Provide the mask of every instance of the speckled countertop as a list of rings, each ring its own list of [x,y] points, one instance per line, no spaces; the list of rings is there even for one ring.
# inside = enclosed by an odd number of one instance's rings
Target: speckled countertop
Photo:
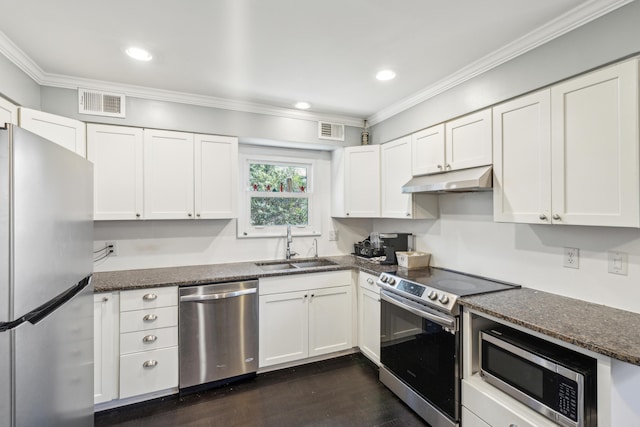
[[[384,266],[375,264],[350,255],[343,256],[321,257],[336,263],[335,265],[287,270],[271,271],[265,271],[261,269],[253,262],[245,262],[190,266],[103,272],[94,273],[93,280],[95,292],[105,292],[165,286],[186,286],[210,283],[237,281],[279,275],[303,274],[307,273],[353,269],[357,269],[376,275],[384,271],[391,271],[397,269],[397,266],[390,265]],[[297,258],[295,261],[304,261]]]
[[[461,298],[461,304],[465,307],[490,315],[589,350],[626,362],[640,366],[640,314],[630,312],[527,288],[523,288],[494,293]]]
[[[640,366],[640,314],[625,311],[527,288],[523,288],[463,298],[459,301],[463,306],[521,326],[609,357]],[[209,283],[244,280],[271,276],[354,269],[377,275],[384,271],[394,271],[398,266],[380,266],[350,255],[322,258],[333,261],[335,265],[290,270],[264,271],[253,262],[246,262],[133,270],[94,273],[94,292],[106,292],[164,286],[186,286]]]

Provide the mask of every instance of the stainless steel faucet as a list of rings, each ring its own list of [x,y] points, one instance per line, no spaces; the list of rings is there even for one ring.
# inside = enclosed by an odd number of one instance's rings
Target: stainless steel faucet
[[[294,256],[299,254],[295,253],[297,252],[291,251],[292,236],[291,229],[291,225],[287,224],[287,241],[286,252],[285,256],[287,260],[289,260]]]

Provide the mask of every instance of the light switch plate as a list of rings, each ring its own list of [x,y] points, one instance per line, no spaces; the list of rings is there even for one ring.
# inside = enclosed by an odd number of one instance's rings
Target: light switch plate
[[[564,248],[564,255],[563,266],[566,268],[570,268],[579,269],[579,248]]]
[[[610,251],[608,254],[608,272],[613,274],[626,275],[628,274],[628,254],[623,252],[619,252]]]

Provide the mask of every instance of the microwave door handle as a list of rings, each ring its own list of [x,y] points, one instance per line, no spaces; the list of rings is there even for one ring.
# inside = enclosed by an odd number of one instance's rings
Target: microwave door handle
[[[382,290],[381,294],[381,298],[386,301],[398,307],[408,311],[418,316],[436,323],[441,326],[451,329],[455,329],[455,319],[443,317],[427,312],[417,309],[404,303],[393,296]]]

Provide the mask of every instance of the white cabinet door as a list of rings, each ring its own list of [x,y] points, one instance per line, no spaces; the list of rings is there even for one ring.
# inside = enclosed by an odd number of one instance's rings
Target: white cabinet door
[[[94,124],[87,124],[87,158],[94,163],[94,220],[122,220],[141,219],[143,211],[143,131],[139,128]]]
[[[309,291],[300,291],[259,296],[259,366],[262,367],[308,358],[308,307]]]
[[[526,223],[551,223],[551,176],[550,89],[546,89],[505,103],[493,108],[493,155],[494,181],[493,185],[494,221],[500,221]]]
[[[340,287],[309,290],[309,356],[315,356],[352,348],[352,286],[342,286]]]
[[[231,218],[236,216],[236,202],[238,190],[237,186],[238,166],[238,145],[237,138],[220,136],[204,135],[195,135],[195,216],[202,219]]]
[[[115,330],[114,295],[111,293],[99,293],[94,295],[94,403],[97,404],[109,401],[117,397],[116,390],[114,386],[114,379],[117,378],[117,371],[116,362],[118,358],[118,350],[115,344]]]
[[[4,123],[8,123],[16,125],[18,124],[18,107],[5,99],[0,97],[0,127],[4,127]]]
[[[450,121],[445,124],[446,136],[446,157],[445,171],[463,169],[491,164],[492,160],[491,137],[491,109],[486,109],[481,111],[467,115],[455,120]]]
[[[366,146],[348,147],[344,149],[345,163],[344,195],[345,199],[345,215],[349,217],[366,217],[371,218],[380,216],[380,145],[368,145]]]
[[[408,182],[412,177],[411,169],[412,149],[410,135],[381,145],[381,216],[385,218],[411,218],[413,210],[412,205],[413,199],[411,194],[404,194],[401,190],[402,186]]]
[[[144,129],[144,218],[149,219],[189,219],[194,217],[194,135],[189,133]]]
[[[444,171],[445,159],[445,124],[440,124],[415,133],[411,136],[412,142],[412,164],[411,171],[413,176],[436,173]]]
[[[634,59],[566,81],[551,88],[552,140],[552,222],[562,224],[623,226],[640,227],[639,214],[640,196],[638,130],[639,111],[638,102],[638,60]]]
[[[378,365],[380,364],[380,298],[379,293],[359,286],[358,321],[359,347],[362,353],[366,356],[373,362]]]
[[[25,108],[19,108],[19,122],[21,127],[56,143],[74,152],[83,157],[86,157],[86,127],[84,123],[80,121],[36,110]]]

